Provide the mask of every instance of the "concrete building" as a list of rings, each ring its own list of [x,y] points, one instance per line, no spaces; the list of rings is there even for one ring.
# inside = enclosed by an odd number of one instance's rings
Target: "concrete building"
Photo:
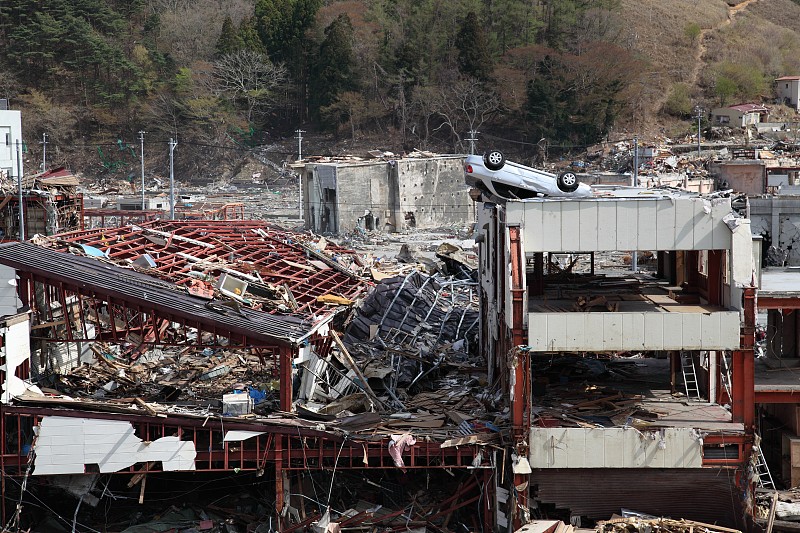
[[[777,96],[781,102],[800,111],[800,76],[785,76],[775,79]]]
[[[394,231],[413,228],[431,228],[453,223],[467,223],[473,220],[474,204],[470,198],[463,177],[463,156],[452,155],[421,158],[407,158],[392,160],[311,162],[296,166],[302,177],[305,227],[317,232],[341,233],[351,231],[356,227]]]
[[[0,175],[4,175],[8,177],[17,177],[17,143],[22,143],[21,112],[17,110],[11,110],[7,109],[7,100],[0,100]]]
[[[736,192],[751,195],[761,195],[766,191],[767,179],[767,169],[768,161],[760,159],[732,159],[734,160],[711,162],[710,167],[710,173],[716,177],[718,188],[722,190],[732,189]]]
[[[747,103],[712,109],[711,116],[711,124],[715,126],[725,126],[742,128],[759,123],[768,115],[768,109],[760,104]]]
[[[781,257],[786,266],[800,266],[800,197],[796,196],[761,196],[749,198],[749,210],[753,234],[764,236],[764,253],[769,252],[771,247],[773,257]]]
[[[624,507],[659,516],[670,515],[739,527],[750,489],[746,473],[752,454],[754,424],[753,379],[754,276],[753,243],[749,221],[733,214],[730,198],[709,199],[687,193],[626,190],[604,197],[480,202],[477,220],[483,317],[482,346],[489,358],[489,381],[500,380],[511,398],[512,435],[517,455],[512,481],[518,498],[511,519],[523,520],[527,508],[568,509],[575,521],[609,516]],[[601,266],[595,255],[629,250],[654,251],[656,271],[639,273]],[[615,364],[633,370],[614,380]],[[732,505],[698,505],[699,501],[727,501]],[[620,354],[636,354],[635,360],[616,356]],[[553,260],[559,256],[568,258],[559,264]],[[598,409],[607,400],[615,405]],[[680,492],[681,498],[663,496]]]

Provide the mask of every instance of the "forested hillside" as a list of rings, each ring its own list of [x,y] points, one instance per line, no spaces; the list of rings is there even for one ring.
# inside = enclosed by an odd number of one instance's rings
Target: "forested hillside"
[[[514,141],[528,150],[588,145],[618,130],[653,127],[654,122],[687,119],[694,105],[770,97],[770,79],[781,74],[800,74],[800,38],[794,25],[800,18],[800,6],[791,0],[759,1],[734,17],[723,0],[677,0],[673,2],[618,0],[198,0],[3,0],[0,5],[0,95],[24,111],[24,134],[33,141],[46,132],[66,163],[78,148],[120,140],[134,143],[140,130],[147,131],[147,142],[175,137],[196,150],[183,151],[183,164],[199,170],[229,153],[224,148],[267,143],[300,127],[309,132],[329,132],[341,139],[375,138],[374,147],[465,150],[470,130],[478,130],[484,143]],[[740,43],[735,50],[725,46],[727,42]]]

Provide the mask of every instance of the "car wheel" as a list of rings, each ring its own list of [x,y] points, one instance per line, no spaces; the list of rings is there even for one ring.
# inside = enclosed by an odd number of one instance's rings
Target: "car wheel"
[[[578,189],[579,185],[579,181],[577,176],[574,172],[568,171],[559,174],[557,178],[557,183],[558,187],[562,192],[569,193],[573,192]]]
[[[504,156],[501,152],[496,150],[492,150],[484,154],[484,164],[487,169],[495,171],[500,169],[504,166],[505,160]]]

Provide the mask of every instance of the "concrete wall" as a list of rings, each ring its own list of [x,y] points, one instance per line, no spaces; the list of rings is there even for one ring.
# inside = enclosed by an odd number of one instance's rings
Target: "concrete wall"
[[[302,169],[304,210],[306,228],[321,232],[343,233],[352,231],[357,227],[392,231],[416,228],[433,228],[454,223],[472,223],[474,215],[474,205],[468,194],[469,188],[464,181],[463,156],[443,156],[434,158],[420,159],[381,160],[368,162],[308,164]]]
[[[750,198],[750,216],[753,235],[762,235],[769,239],[769,245],[778,247],[787,253],[787,264],[791,266],[800,266],[800,197],[788,197],[764,197]],[[765,241],[765,250],[768,243]]]
[[[744,193],[750,195],[759,195],[765,193],[766,166],[764,162],[755,160],[736,160],[732,161],[717,162],[711,164],[711,173],[717,178],[720,188],[725,189],[732,189],[737,192]]]
[[[0,110],[0,172],[4,172],[9,176],[17,176],[17,159],[16,142],[22,140],[21,119],[21,112],[17,110]]]
[[[776,87],[779,98],[783,101],[787,101],[793,108],[800,110],[800,80],[782,80],[780,81],[776,81]]]
[[[433,228],[454,223],[471,223],[474,219],[474,205],[468,194],[469,188],[465,183],[462,157],[444,157],[431,159],[411,159],[397,161],[397,171],[399,190],[400,222],[404,229],[411,229],[413,219],[417,228]]]

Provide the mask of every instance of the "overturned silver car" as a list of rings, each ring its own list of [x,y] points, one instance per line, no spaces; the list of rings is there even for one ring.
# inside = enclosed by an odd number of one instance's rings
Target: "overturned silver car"
[[[576,197],[592,196],[592,191],[589,186],[580,182],[576,174],[570,171],[555,174],[507,161],[499,150],[486,152],[483,156],[477,155],[469,155],[465,161],[465,179],[468,184],[503,199],[525,199],[539,196]]]

